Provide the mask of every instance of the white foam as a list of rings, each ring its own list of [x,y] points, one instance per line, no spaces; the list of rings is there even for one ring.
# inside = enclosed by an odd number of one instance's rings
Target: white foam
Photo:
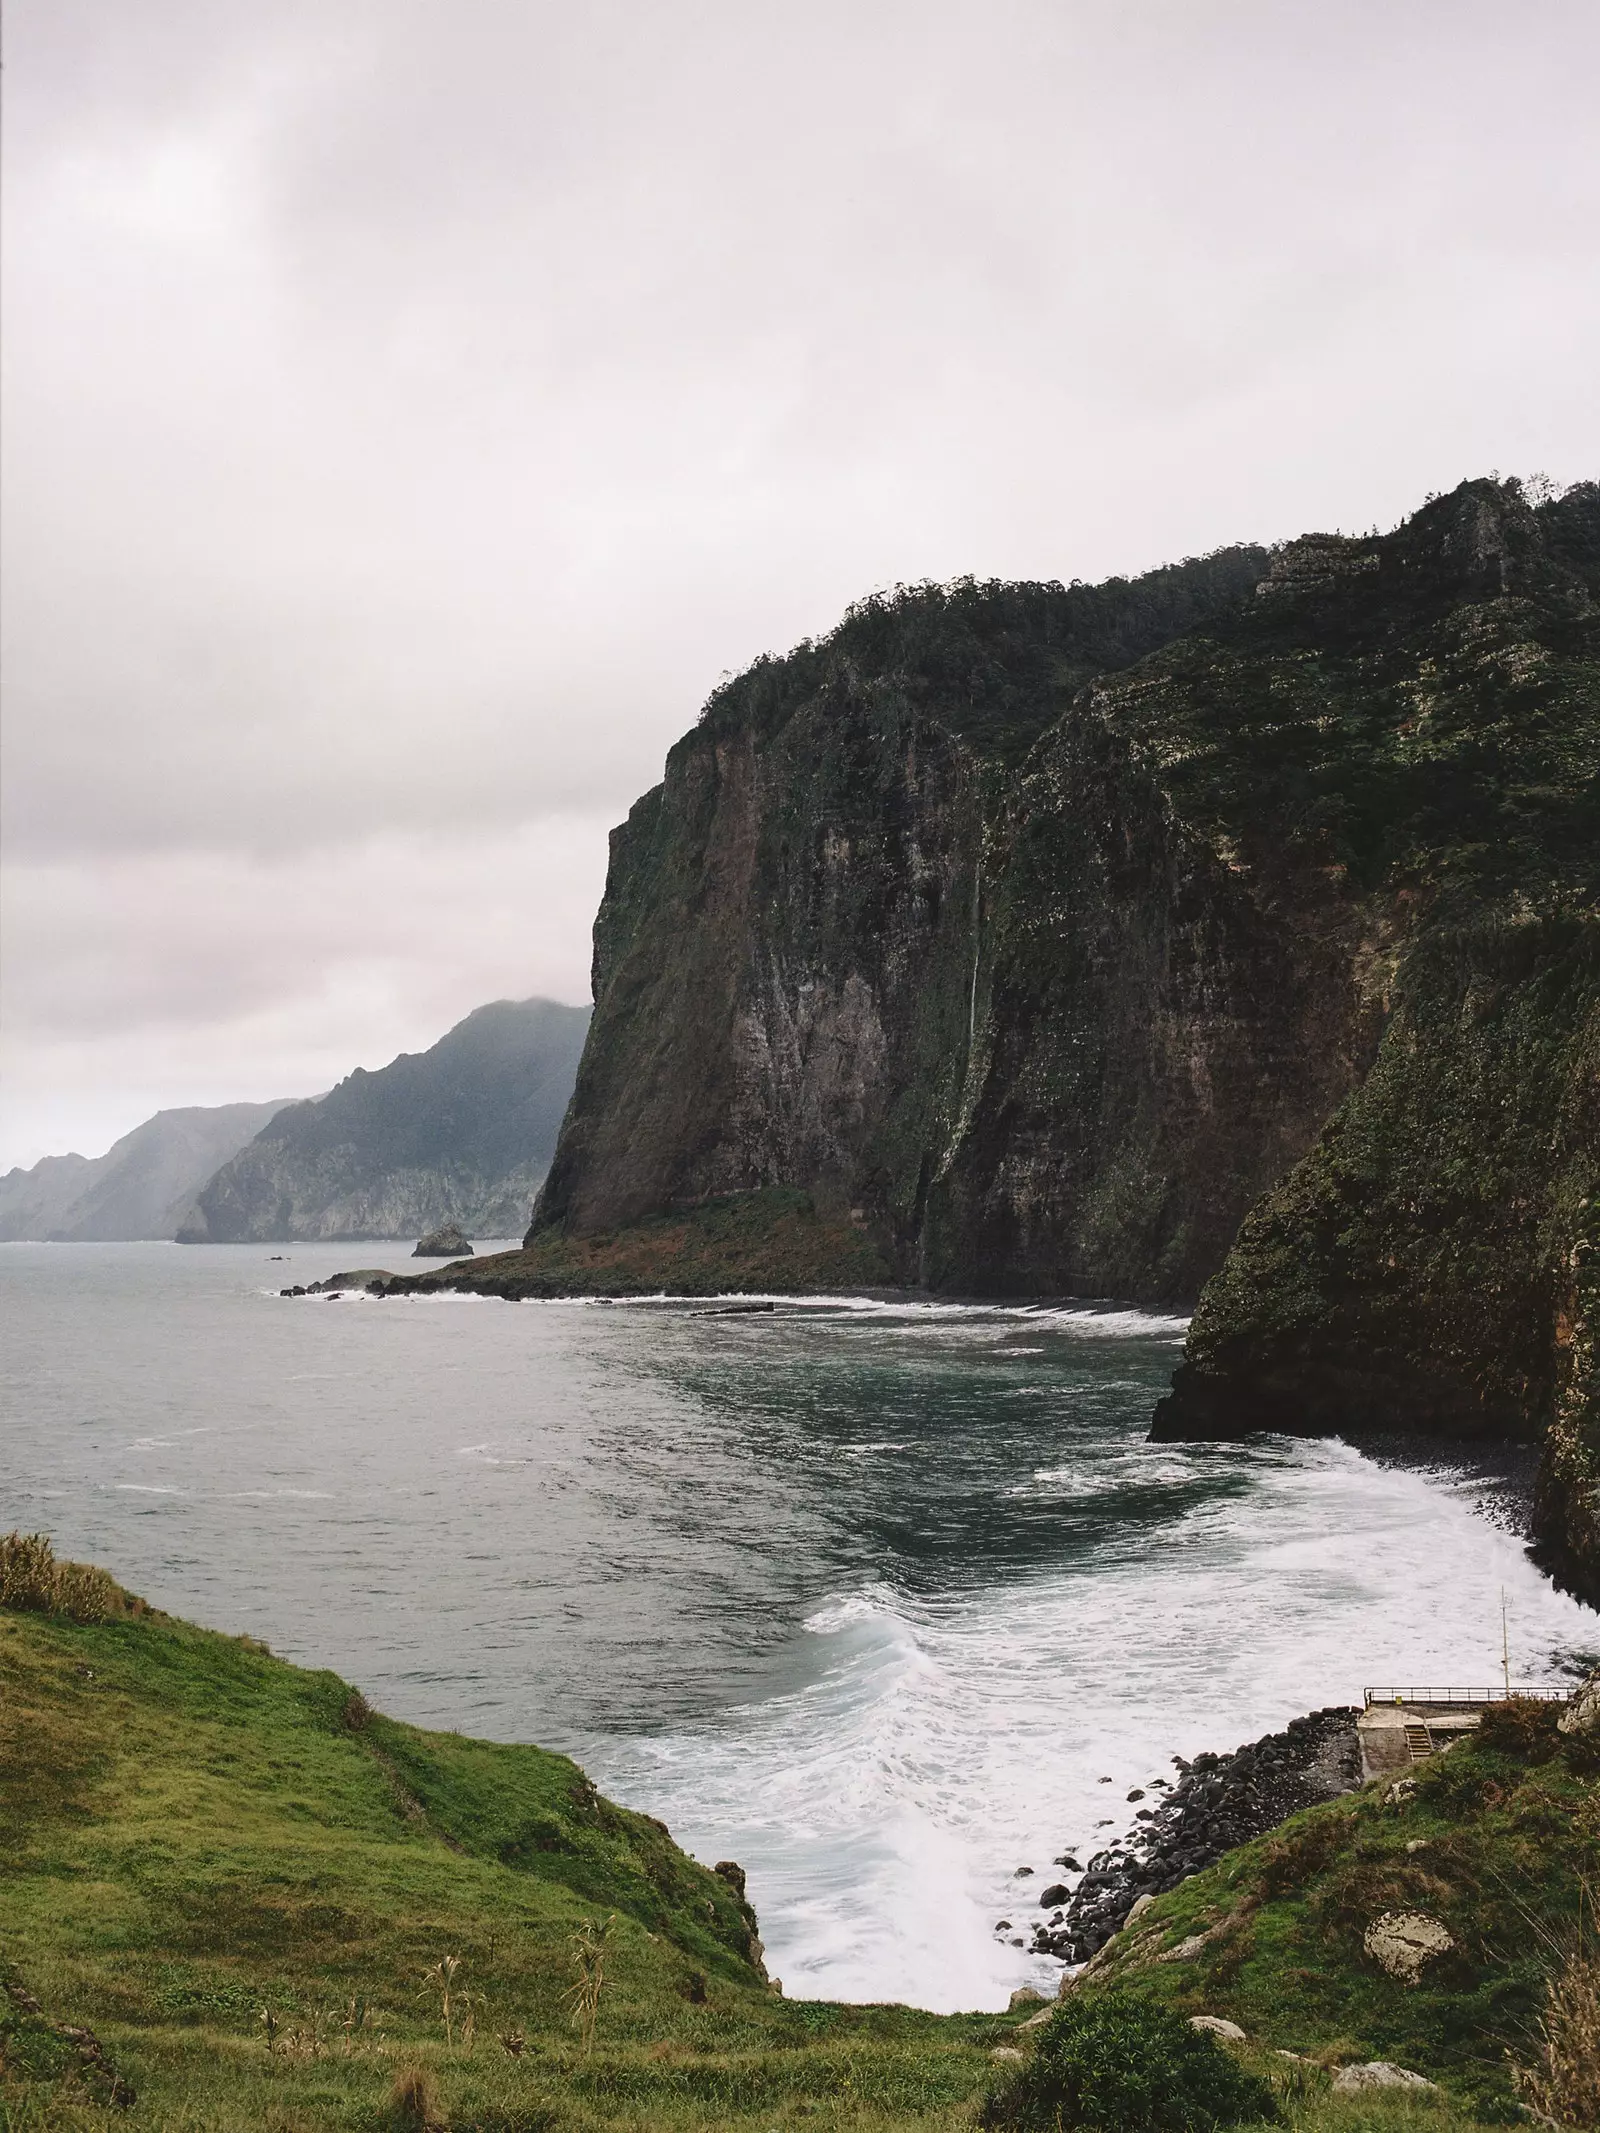
[[[908,2001],[937,2009],[1000,2005],[1016,1984],[1057,1974],[992,1930],[1003,1917],[1026,1939],[1055,1855],[1133,1826],[1127,1791],[1168,1773],[1170,1756],[1230,1747],[1321,1704],[1357,1701],[1367,1680],[1493,1676],[1498,1668],[1501,1587],[1508,1593],[1515,1669],[1528,1679],[1547,1673],[1551,1646],[1594,1638],[1595,1615],[1550,1588],[1517,1543],[1472,1513],[1466,1488],[1378,1468],[1344,1446],[1276,1441],[1246,1447],[1150,1448],[1150,1482],[1176,1489],[1218,1458],[1234,1461],[1246,1486],[1234,1497],[1195,1487],[1195,1504],[1165,1525],[1113,1535],[1084,1567],[945,1601],[916,1601],[880,1583],[835,1596],[806,1615],[803,1635],[817,1644],[808,1686],[739,1710],[704,1732],[607,1745],[597,1777],[666,1818],[690,1847],[745,1863],[773,1968],[793,1994]]]

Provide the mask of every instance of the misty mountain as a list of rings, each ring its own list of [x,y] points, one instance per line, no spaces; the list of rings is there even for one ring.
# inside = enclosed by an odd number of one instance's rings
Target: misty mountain
[[[46,1158],[28,1169],[15,1168],[0,1178],[0,1241],[115,1241],[171,1238],[205,1181],[293,1099],[162,1110],[121,1138],[104,1155],[93,1159],[76,1154]]]
[[[187,1243],[411,1237],[453,1222],[479,1237],[520,1233],[550,1162],[586,1036],[590,1010],[535,998],[478,1008],[424,1053],[401,1055],[381,1071],[356,1070],[323,1098],[285,1108],[208,1180],[177,1237]]]

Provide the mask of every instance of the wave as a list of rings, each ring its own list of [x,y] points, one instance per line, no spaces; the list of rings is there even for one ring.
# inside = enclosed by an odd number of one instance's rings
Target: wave
[[[704,1857],[737,1855],[746,1865],[772,1963],[790,1991],[835,1998],[897,1998],[941,2010],[1000,2005],[1019,1982],[1051,1989],[1059,1968],[1022,1949],[1058,1856],[1100,1848],[1132,1826],[1134,1791],[1150,1795],[1176,1756],[1232,1747],[1311,1707],[1359,1700],[1364,1684],[1392,1673],[1445,1679],[1498,1666],[1502,1585],[1525,1679],[1549,1673],[1555,1647],[1592,1640],[1595,1616],[1545,1584],[1518,1543],[1476,1518],[1463,1493],[1425,1478],[1379,1469],[1345,1445],[1279,1440],[1238,1461],[1245,1487],[1236,1497],[1199,1496],[1165,1524],[1122,1530],[1081,1567],[950,1599],[915,1598],[880,1581],[830,1595],[806,1612],[800,1634],[809,1677],[801,1687],[741,1707],[708,1729],[597,1747],[601,1782],[663,1816]],[[1183,1481],[1183,1463],[1161,1451],[1161,1482]],[[1127,1486],[1133,1457],[1090,1487]]]

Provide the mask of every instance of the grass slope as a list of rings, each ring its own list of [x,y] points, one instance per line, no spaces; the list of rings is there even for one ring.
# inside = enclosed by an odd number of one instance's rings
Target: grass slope
[[[337,1676],[293,1668],[251,1641],[216,1635],[146,1610],[91,1624],[0,1608],[0,1970],[23,1996],[0,1994],[0,2127],[106,2123],[93,2100],[107,2088],[60,2029],[87,2026],[138,2099],[127,2122],[194,2129],[377,2127],[398,2069],[417,2062],[435,2074],[450,2125],[516,2128],[763,2122],[823,2095],[841,2123],[940,2122],[982,2084],[1003,2025],[988,2017],[949,2021],[907,2010],[790,2005],[766,1984],[749,1914],[731,1883],[681,1853],[658,1822],[614,1807],[562,1756],[413,1729],[378,1716]],[[574,1934],[614,1913],[595,2047],[585,2058],[570,2013]],[[451,2047],[423,1973],[447,1955],[461,1959]],[[476,2035],[461,2042],[466,2003]],[[499,2038],[526,2039],[515,2057]]]
[[[1512,2065],[1535,2063],[1548,1978],[1573,1951],[1593,1948],[1592,1888],[1600,1858],[1600,1797],[1593,1737],[1573,1749],[1559,1748],[1553,1708],[1512,1707],[1519,1717],[1420,1765],[1410,1786],[1375,1783],[1332,1803],[1305,1811],[1157,1900],[1107,1947],[1079,1989],[1117,1988],[1234,2020],[1262,2042],[1328,2062],[1383,2058],[1430,2075],[1482,2123],[1518,2121]],[[1420,1912],[1444,1923],[1456,1945],[1409,1985],[1390,1977],[1364,1950],[1367,1929],[1384,1913]]]
[[[77,1621],[0,1602],[0,2129],[121,2125],[213,2133],[439,2126],[511,2133],[599,2128],[968,2127],[1008,2066],[989,2055],[1033,2048],[1020,2014],[940,2017],[909,2009],[785,2001],[765,1980],[750,1915],[732,1882],[685,1857],[658,1822],[607,1803],[564,1757],[414,1729],[379,1717],[344,1681],[147,1610],[93,1572],[62,1585],[65,1602],[106,1618]],[[1252,2034],[1243,2056],[1305,2133],[1451,2127],[1512,2116],[1503,2050],[1526,2047],[1555,1936],[1570,1927],[1600,1821],[1594,1785],[1558,1760],[1459,1749],[1396,1811],[1374,1790],[1299,1819],[1160,1900],[1076,1989],[1093,1997],[1108,1980],[1190,2010],[1235,2016]],[[1456,1930],[1462,1952],[1412,1993],[1377,1975],[1358,1944],[1370,1910],[1424,1902]],[[1444,2086],[1430,2099],[1332,2096],[1323,2065],[1382,2055],[1429,2072]],[[570,2001],[577,1937],[613,1917],[593,2051],[585,2053]],[[429,1970],[458,1958],[449,2039]],[[1151,1957],[1203,1931],[1205,1947],[1179,1963]],[[1278,2046],[1315,2054],[1318,2065],[1281,2060]],[[395,2101],[410,2077],[415,2109]]]

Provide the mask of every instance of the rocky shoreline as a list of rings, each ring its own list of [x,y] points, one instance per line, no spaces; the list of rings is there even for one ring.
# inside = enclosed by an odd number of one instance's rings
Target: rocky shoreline
[[[1148,1792],[1137,1787],[1126,1796],[1138,1809],[1130,1835],[1081,1863],[1072,1853],[1063,1853],[1054,1864],[1079,1877],[1073,1887],[1063,1880],[1045,1887],[1037,1902],[1048,1915],[1033,1926],[1032,1950],[1075,1965],[1094,1955],[1123,1925],[1140,1901],[1163,1893],[1233,1849],[1267,1832],[1296,1812],[1358,1787],[1361,1778],[1354,1707],[1326,1707],[1226,1754],[1202,1753],[1189,1762],[1174,1756],[1178,1781],[1156,1780]],[[1012,1931],[1009,1920],[1000,1922],[996,1930]]]

